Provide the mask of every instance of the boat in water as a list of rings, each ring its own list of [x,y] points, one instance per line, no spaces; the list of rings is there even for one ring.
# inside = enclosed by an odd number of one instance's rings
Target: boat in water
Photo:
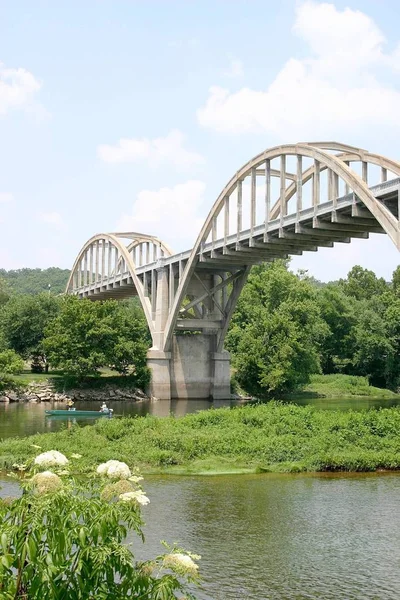
[[[57,416],[80,417],[92,417],[92,418],[105,416],[110,417],[113,415],[113,410],[109,409],[97,411],[88,410],[66,409],[56,409],[52,410],[45,410],[45,414],[48,416]]]

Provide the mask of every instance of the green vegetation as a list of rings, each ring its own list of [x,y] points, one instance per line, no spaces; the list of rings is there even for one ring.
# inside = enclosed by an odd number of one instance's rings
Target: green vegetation
[[[226,345],[231,352],[235,378],[241,389],[260,398],[282,396],[300,389],[309,383],[311,375],[316,373],[337,374],[366,377],[373,386],[397,390],[400,384],[400,267],[393,273],[393,283],[387,283],[372,272],[357,266],[352,269],[345,280],[317,287],[314,280],[301,271],[297,276],[287,271],[286,262],[276,261],[271,264],[254,267],[240,298],[227,336]]]
[[[355,387],[362,394],[383,394],[368,387],[365,380],[374,388],[400,390],[400,267],[394,272],[392,282],[386,282],[371,271],[355,266],[344,280],[322,285],[302,270],[296,275],[288,271],[288,263],[283,260],[254,267],[241,295],[226,338],[226,347],[231,353],[234,379],[232,387],[259,398],[277,398],[303,390],[321,393],[318,388],[307,388],[314,374],[353,376],[367,378],[361,381],[335,379],[327,393],[354,394]],[[98,379],[103,369],[134,379],[136,387],[146,387],[149,377],[145,358],[151,340],[142,308],[136,298],[118,303],[114,301],[96,302],[69,297],[56,297],[48,293],[29,295],[14,293],[10,282],[0,278],[0,351],[13,350],[30,363],[33,373],[56,369],[64,375],[64,386],[83,384],[104,385],[104,378]],[[328,386],[314,379],[314,385]]]
[[[99,466],[91,477],[75,479],[69,472],[70,461],[77,461],[80,457],[68,454],[70,460],[64,455],[55,451],[39,454],[31,465],[16,465],[19,472],[28,476],[19,480],[24,492],[19,498],[0,499],[1,534],[0,539],[0,597],[5,600],[22,599],[37,600],[96,599],[100,600],[133,598],[147,600],[196,599],[188,590],[188,583],[198,583],[198,566],[194,560],[200,558],[176,547],[170,548],[162,555],[144,562],[135,560],[131,543],[125,543],[129,532],[135,535],[135,549],[138,539],[143,542],[141,506],[150,502],[139,483],[142,478],[138,474],[132,475],[128,465],[115,460]]]
[[[18,374],[22,372],[24,366],[24,362],[18,354],[12,350],[5,350],[0,353],[0,381],[2,375],[7,374]]]
[[[138,386],[144,387],[148,383],[149,377],[146,365],[146,355],[149,343],[147,326],[142,313],[135,309],[135,304],[121,304],[115,301],[95,302],[79,299],[73,296],[66,296],[60,303],[60,312],[51,322],[46,330],[43,345],[51,364],[65,373],[80,378],[89,375],[96,375],[102,367],[106,365],[124,375],[135,375]]]
[[[118,303],[114,301],[94,302],[69,296],[56,298],[47,294],[39,294],[35,296],[15,295],[10,297],[3,307],[0,316],[0,351],[12,350],[18,353],[23,359],[31,361],[31,371],[36,374],[49,371],[50,363],[53,370],[48,377],[62,373],[64,380],[62,387],[70,387],[84,381],[89,381],[89,377],[99,378],[101,370],[108,369],[113,375],[118,374],[129,377],[129,384],[143,388],[148,384],[149,376],[146,361],[147,350],[150,345],[150,337],[143,312],[135,300]]]
[[[0,329],[7,346],[15,351],[26,360],[30,360],[32,364],[32,370],[38,372],[49,369],[46,353],[43,346],[43,342],[46,328],[58,313],[60,303],[58,299],[47,294],[41,294],[36,296],[20,295],[12,296],[2,309],[0,320]]]
[[[243,389],[258,397],[263,397],[290,392],[308,382],[310,374],[320,371],[319,349],[322,341],[326,335],[327,327],[321,317],[316,301],[316,290],[309,282],[303,281],[288,271],[285,263],[279,261],[270,266],[261,265],[253,268],[238,304],[226,342],[226,347],[232,352],[237,381]]]
[[[4,280],[8,285],[10,290],[19,294],[38,294],[49,290],[49,284],[52,294],[60,294],[64,292],[71,270],[52,267],[47,269],[32,269],[26,268],[7,271],[0,268],[0,279]]]
[[[303,388],[304,394],[317,394],[321,396],[335,397],[346,396],[366,396],[380,398],[391,398],[396,397],[395,393],[389,390],[375,387],[370,385],[366,377],[345,375],[341,374],[331,374],[329,375],[312,375],[310,378],[310,383]]]
[[[400,469],[400,410],[396,408],[356,412],[320,411],[307,407],[271,402],[231,409],[222,409],[203,411],[180,418],[169,417],[161,419],[153,417],[110,419],[100,421],[94,426],[70,428],[56,433],[43,434],[21,439],[8,439],[0,443],[0,466],[6,468],[17,462],[25,462],[36,453],[32,444],[39,445],[43,450],[56,449],[63,452],[75,452],[84,455],[75,468],[80,472],[90,472],[96,464],[115,457],[128,463],[137,465],[145,472],[193,473],[224,472],[243,470],[288,472],[313,471],[370,471],[378,469]]]

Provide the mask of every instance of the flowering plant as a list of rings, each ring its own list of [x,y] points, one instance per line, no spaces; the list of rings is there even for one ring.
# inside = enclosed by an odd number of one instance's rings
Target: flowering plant
[[[15,599],[34,600],[113,599],[164,600],[195,597],[188,591],[188,584],[198,582],[198,567],[195,561],[198,557],[175,548],[151,561],[141,562],[135,561],[132,551],[124,542],[129,531],[133,531],[143,540],[141,508],[150,502],[139,484],[142,478],[137,474],[133,475],[127,464],[116,461],[108,461],[89,477],[76,479],[68,472],[69,460],[60,453],[51,450],[38,456],[21,481],[22,495],[18,498],[0,500],[0,598],[7,600]]]

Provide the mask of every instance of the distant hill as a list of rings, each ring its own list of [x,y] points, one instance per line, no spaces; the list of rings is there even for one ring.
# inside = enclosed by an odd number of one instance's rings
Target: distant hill
[[[56,267],[52,267],[47,269],[32,269],[26,268],[15,270],[6,271],[5,269],[0,269],[0,279],[5,280],[10,288],[17,293],[30,294],[37,294],[49,290],[49,283],[52,294],[59,294],[65,291],[66,286],[70,272],[68,269],[61,269]]]

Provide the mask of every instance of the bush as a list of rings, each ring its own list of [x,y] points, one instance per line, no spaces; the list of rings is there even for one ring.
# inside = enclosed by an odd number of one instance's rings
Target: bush
[[[143,540],[141,506],[149,502],[139,483],[142,478],[137,475],[132,476],[129,467],[124,463],[112,460],[102,465],[88,478],[76,480],[69,473],[69,460],[58,451],[49,451],[37,456],[29,472],[30,477],[22,480],[23,495],[19,498],[0,500],[1,535],[0,540],[0,597],[5,599],[58,600],[68,598],[124,600],[128,598],[140,598],[144,600],[156,600],[195,597],[187,591],[187,583],[198,581],[197,566],[193,559],[199,558],[174,547],[155,559],[144,562],[136,562],[130,549],[124,542],[130,529]],[[27,466],[20,464],[13,467],[24,473]],[[76,454],[70,458],[79,461],[82,457]]]
[[[21,373],[24,367],[24,361],[15,351],[11,350],[5,350],[0,353],[0,376],[6,374],[17,374]]]

